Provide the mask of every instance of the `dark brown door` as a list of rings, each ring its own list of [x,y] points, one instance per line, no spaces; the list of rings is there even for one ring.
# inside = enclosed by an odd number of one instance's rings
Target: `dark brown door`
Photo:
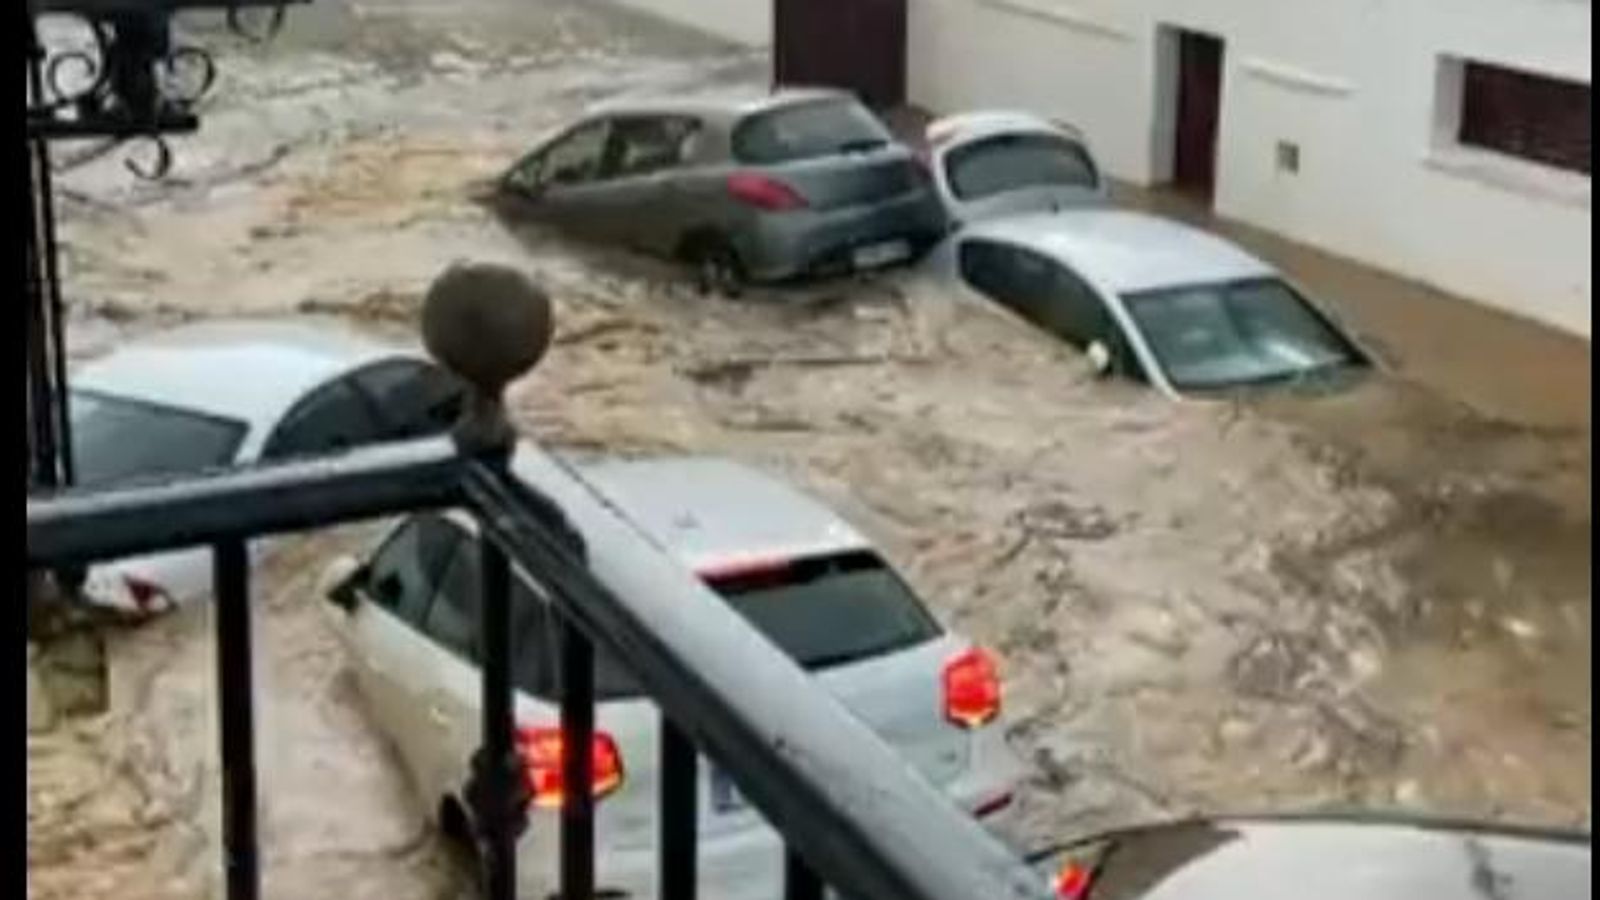
[[[1223,40],[1207,35],[1186,31],[1180,33],[1178,49],[1178,86],[1174,180],[1177,187],[1209,197],[1213,191],[1215,179],[1216,143],[1219,120],[1224,49]]]
[[[883,110],[903,104],[905,91],[906,0],[774,0],[774,79],[777,85],[823,86],[852,90],[867,104]]]

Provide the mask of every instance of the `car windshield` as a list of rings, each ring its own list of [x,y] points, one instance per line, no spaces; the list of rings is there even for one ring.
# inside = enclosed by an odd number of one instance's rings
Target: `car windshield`
[[[858,102],[847,98],[819,100],[784,106],[749,117],[738,126],[733,135],[733,151],[739,161],[752,164],[776,164],[877,148],[889,144],[891,136],[879,120]]]
[[[1178,390],[1201,390],[1296,380],[1312,373],[1365,363],[1358,350],[1287,284],[1277,278],[1257,278],[1230,282],[1202,284],[1131,293],[1123,296],[1130,314],[1171,384]]]
[[[757,629],[805,669],[817,670],[873,658],[916,646],[938,637],[943,631],[908,586],[879,556],[867,550],[807,558],[740,574],[707,577],[707,584]],[[640,693],[629,672],[603,651],[596,658],[596,689],[601,698],[616,698]]]
[[[69,416],[76,483],[88,485],[180,472],[188,472],[231,463],[248,429],[246,423],[162,405],[83,390],[69,392]]]
[[[1079,143],[1060,136],[1048,134],[1006,134],[972,142],[950,151],[946,158],[945,169],[952,193],[960,200],[971,201],[1007,192],[1026,189],[1060,187],[1096,189],[1099,181],[1096,169],[1086,150]]]

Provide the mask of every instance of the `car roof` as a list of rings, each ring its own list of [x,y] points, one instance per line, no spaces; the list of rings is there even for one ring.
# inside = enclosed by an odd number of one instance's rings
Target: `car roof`
[[[734,87],[682,95],[664,96],[627,97],[605,101],[589,108],[588,116],[649,115],[685,115],[713,121],[730,122],[763,111],[816,100],[853,98],[847,91],[829,88],[791,87],[769,91],[743,87]]]
[[[337,322],[228,321],[187,325],[136,339],[83,366],[69,376],[72,386],[123,397],[168,405],[248,422],[256,429],[275,422],[297,401],[315,387],[365,365],[385,359],[422,357],[415,348],[388,346]]]
[[[712,457],[677,457],[639,460],[607,460],[577,465],[579,476],[618,507],[623,514],[687,566],[696,571],[753,558],[797,558],[867,548],[867,540],[826,506],[778,479],[737,462]]]
[[[1063,135],[1082,142],[1082,131],[1068,123],[1049,119],[1030,112],[1003,110],[980,110],[954,114],[937,119],[927,125],[924,132],[930,143],[937,145],[951,142],[956,139],[965,142],[997,134],[1020,132],[1040,132]]]
[[[1097,209],[1066,209],[1055,212],[1003,218],[974,224],[967,233],[967,237],[988,238],[1017,244],[1057,259],[1105,289],[1120,294],[1144,290],[1276,275],[1276,270],[1234,244],[1202,230],[1164,218],[1132,211]]]

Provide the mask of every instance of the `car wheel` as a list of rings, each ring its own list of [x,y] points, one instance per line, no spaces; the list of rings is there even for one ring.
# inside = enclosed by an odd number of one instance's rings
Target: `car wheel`
[[[745,272],[736,252],[726,240],[719,238],[711,238],[700,243],[692,255],[692,261],[695,267],[697,287],[702,294],[720,296],[731,299],[736,298],[742,293],[745,283]]]

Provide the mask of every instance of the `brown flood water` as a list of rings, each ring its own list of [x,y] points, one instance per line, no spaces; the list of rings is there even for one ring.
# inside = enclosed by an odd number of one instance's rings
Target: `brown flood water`
[[[1591,639],[1590,342],[1247,226],[1218,220],[1185,196],[1121,187],[1118,200],[1225,234],[1281,268],[1343,318],[1381,359],[1386,374],[1342,395],[1318,398],[1276,397],[1255,408],[1270,418],[1296,426],[1324,452],[1341,455],[1355,480],[1380,483],[1399,500],[1397,515],[1375,530],[1314,551],[1321,574],[1378,546],[1398,549],[1398,575],[1410,585],[1409,601],[1385,615],[1392,655],[1369,693],[1383,716],[1430,724],[1404,749],[1396,774],[1402,783],[1427,783],[1431,796],[1406,798],[1438,812],[1490,812],[1551,821],[1565,821],[1589,797]],[[1473,773],[1456,779],[1438,775],[1453,770]]]

